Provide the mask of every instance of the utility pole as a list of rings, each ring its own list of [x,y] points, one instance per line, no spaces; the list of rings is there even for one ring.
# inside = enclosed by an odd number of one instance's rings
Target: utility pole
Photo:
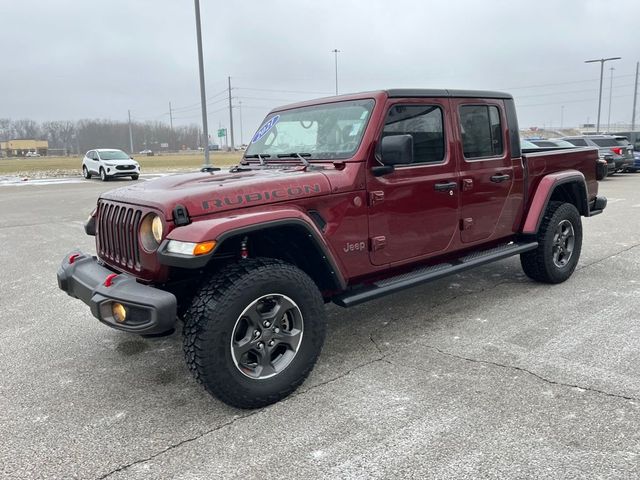
[[[335,49],[331,52],[334,53],[335,67],[335,94],[338,95],[338,52],[339,54],[341,50]]]
[[[173,144],[174,143],[173,136],[173,125],[172,110],[172,106],[170,100],[169,102],[169,106],[170,126],[170,136],[169,140],[170,140],[169,146],[169,150],[172,150]]]
[[[232,152],[234,149],[234,138],[233,115],[232,107],[231,88],[231,78],[229,75],[228,80],[228,95],[229,111],[230,133],[230,137],[231,145],[230,145]]]
[[[203,129],[204,151],[205,160],[204,167],[210,167],[209,150],[209,140],[207,118],[205,85],[204,72],[203,55],[201,29],[199,0],[194,0],[195,7],[196,27],[198,54],[200,90]]]
[[[610,126],[611,116],[612,96],[613,74],[613,73],[615,69],[614,67],[610,67],[611,74],[610,77],[610,92],[609,99],[608,114],[607,133],[611,132]]]
[[[241,109],[242,102],[243,101],[239,100],[239,111],[240,129],[240,133],[241,147],[243,144],[243,131],[242,112],[242,107]]]
[[[599,98],[598,103],[598,112],[596,129],[596,133],[599,133],[600,127],[601,103],[602,101],[603,74],[604,63],[608,61],[618,60],[622,57],[611,57],[607,58],[597,59],[585,61],[585,63],[593,63],[600,62],[601,66],[600,71]]]
[[[634,131],[635,129],[635,123],[636,107],[637,103],[638,83],[638,78],[639,74],[640,62],[637,62],[636,65],[635,84],[634,88],[634,92],[633,109],[632,113],[631,130]]]
[[[563,127],[563,119],[564,109],[564,105],[561,105],[560,120],[560,129],[564,128]]]
[[[128,110],[128,120],[129,130],[130,150],[130,154],[133,154],[134,151],[133,146],[132,125],[131,122],[131,117],[130,110]]]

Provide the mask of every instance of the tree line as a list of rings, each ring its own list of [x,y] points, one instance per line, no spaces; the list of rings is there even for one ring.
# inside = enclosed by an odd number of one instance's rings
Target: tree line
[[[132,153],[147,149],[155,151],[167,150],[172,151],[184,149],[195,149],[201,146],[201,129],[196,125],[177,126],[172,128],[167,124],[160,122],[132,122],[133,152],[130,152],[130,146],[129,123],[120,121],[87,119],[76,121],[53,121],[39,122],[29,119],[22,119],[14,120],[0,117],[0,141],[23,139],[48,140],[50,150],[60,150],[62,154],[68,155],[82,153],[94,148],[116,148]],[[162,144],[169,144],[163,148]]]

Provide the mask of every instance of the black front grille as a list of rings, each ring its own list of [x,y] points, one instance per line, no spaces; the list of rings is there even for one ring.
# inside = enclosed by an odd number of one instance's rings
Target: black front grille
[[[142,210],[132,207],[104,201],[100,201],[98,205],[97,220],[97,229],[96,233],[98,254],[101,258],[117,265],[130,269],[140,270],[140,254],[138,242],[138,233],[142,217]]]
[[[118,170],[131,170],[135,169],[135,165],[117,165],[116,168]]]

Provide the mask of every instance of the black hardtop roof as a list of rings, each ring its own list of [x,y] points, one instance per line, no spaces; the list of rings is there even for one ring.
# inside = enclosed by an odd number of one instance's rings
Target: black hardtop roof
[[[407,97],[451,97],[474,98],[485,98],[508,99],[514,98],[508,93],[493,91],[471,90],[443,89],[411,89],[405,88],[403,89],[391,89],[385,90],[390,98]]]

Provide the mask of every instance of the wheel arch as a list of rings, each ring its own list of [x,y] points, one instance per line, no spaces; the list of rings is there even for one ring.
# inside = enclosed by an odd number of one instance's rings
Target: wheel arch
[[[247,238],[247,253],[250,258],[258,257],[277,258],[295,265],[310,276],[322,292],[342,291],[346,286],[346,282],[331,250],[318,227],[298,209],[288,212],[269,212],[269,216],[264,212],[239,217],[238,216],[195,221],[188,225],[173,229],[160,246],[158,252],[161,263],[169,266],[190,269],[213,269],[223,260],[240,259],[243,241]],[[182,255],[174,255],[167,252],[167,242],[173,240],[196,242],[215,240],[217,244],[212,253],[205,256],[188,258]]]
[[[554,174],[550,174],[543,177],[539,183],[535,193],[532,198],[530,206],[524,222],[522,233],[527,234],[533,234],[537,233],[549,202],[554,201],[561,201],[567,203],[573,204],[582,216],[590,216],[588,193],[585,177],[582,173],[576,170],[570,170]]]

